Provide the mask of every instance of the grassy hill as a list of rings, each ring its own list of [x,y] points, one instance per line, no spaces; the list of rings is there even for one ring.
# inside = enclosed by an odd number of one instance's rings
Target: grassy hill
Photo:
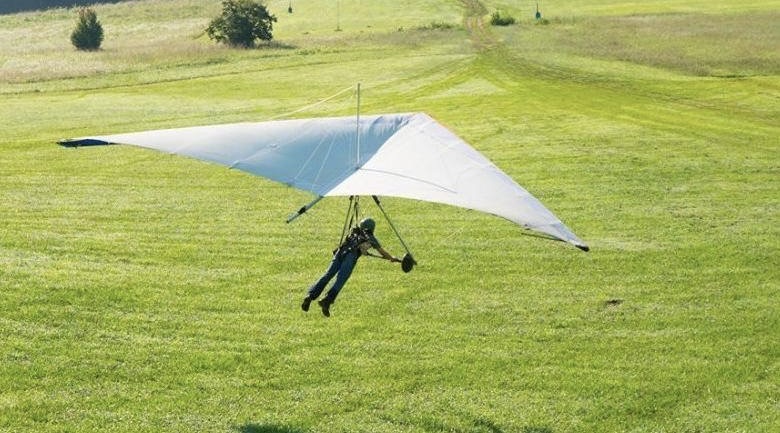
[[[536,2],[427,0],[387,2],[310,0],[268,3],[278,18],[273,45],[245,52],[214,45],[202,33],[220,3],[202,0],[132,1],[94,7],[107,33],[101,52],[77,53],[68,40],[76,14],[67,8],[0,17],[0,270],[0,431],[203,431],[257,433],[347,432],[766,432],[779,430],[780,360],[778,211],[780,204],[780,53],[780,2],[574,0],[539,3],[546,25],[533,20]],[[409,275],[383,262],[363,259],[328,319],[298,307],[306,289],[324,269],[340,232],[346,202],[329,198],[292,225],[283,219],[312,197],[282,185],[213,165],[129,147],[65,150],[54,143],[61,138],[180,126],[354,113],[357,82],[362,83],[362,113],[425,111],[467,140],[541,200],[593,248],[588,255],[563,244],[533,237],[504,220],[460,209],[387,197],[383,202],[421,264]],[[491,28],[486,17],[497,8],[519,19],[516,26]],[[403,251],[381,219],[377,234],[395,254]]]

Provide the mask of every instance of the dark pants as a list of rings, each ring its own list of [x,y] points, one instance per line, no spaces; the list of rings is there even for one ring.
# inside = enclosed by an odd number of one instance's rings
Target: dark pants
[[[311,299],[315,299],[320,296],[325,287],[332,278],[336,275],[336,280],[324,298],[332,302],[334,302],[340,291],[349,278],[357,262],[358,256],[355,252],[337,252],[334,255],[329,267],[319,280],[309,289],[308,294]]]

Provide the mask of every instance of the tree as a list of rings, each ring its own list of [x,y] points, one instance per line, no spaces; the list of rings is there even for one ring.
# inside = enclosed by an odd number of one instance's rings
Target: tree
[[[507,15],[501,15],[500,11],[495,11],[491,16],[491,25],[496,26],[507,26],[515,24],[516,21],[514,17]]]
[[[78,21],[75,29],[72,33],[70,38],[73,45],[78,49],[91,51],[99,49],[103,40],[104,34],[102,26],[98,20],[95,12],[89,8],[80,8]]]
[[[222,15],[212,20],[206,31],[211,39],[233,46],[247,48],[254,47],[257,39],[267,41],[272,39],[272,25],[278,19],[269,13],[266,6],[253,0],[224,0]]]

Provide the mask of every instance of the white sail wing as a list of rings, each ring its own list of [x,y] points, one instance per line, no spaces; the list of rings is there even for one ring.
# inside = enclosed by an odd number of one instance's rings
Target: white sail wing
[[[203,126],[79,138],[59,142],[66,147],[103,144],[129,144],[213,162],[271,179],[322,196],[374,195],[400,197],[447,204],[484,212],[502,217],[529,229],[570,243],[584,250],[589,248],[539,201],[475,149],[427,115],[422,113],[361,116],[359,128],[355,117],[319,118]]]

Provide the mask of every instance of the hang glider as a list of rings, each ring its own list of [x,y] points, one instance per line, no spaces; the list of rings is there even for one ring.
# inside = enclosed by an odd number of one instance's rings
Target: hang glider
[[[391,196],[447,204],[497,215],[535,232],[570,243],[587,252],[588,246],[539,201],[481,154],[425,113],[407,113],[361,116],[302,119],[202,126],[70,139],[58,143],[67,147],[114,144],[128,144],[213,162],[261,176],[315,194],[318,198],[297,213],[303,213],[321,198],[331,196]]]

